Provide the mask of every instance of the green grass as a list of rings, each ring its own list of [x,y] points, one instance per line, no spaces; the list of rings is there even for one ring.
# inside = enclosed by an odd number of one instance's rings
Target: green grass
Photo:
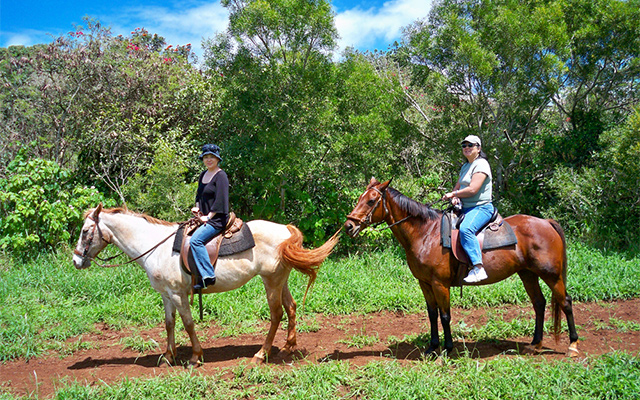
[[[441,358],[437,360],[402,364],[397,361],[374,362],[361,367],[355,367],[348,363],[336,361],[303,365],[296,368],[265,366],[250,367],[245,364],[213,374],[200,374],[198,370],[173,373],[146,379],[125,379],[117,383],[87,386],[71,381],[60,381],[55,397],[59,399],[125,400],[132,399],[191,399],[195,398],[214,399],[297,399],[306,400],[334,398],[349,399],[403,400],[416,399],[517,399],[533,398],[545,400],[568,399],[636,399],[640,389],[640,359],[623,353],[612,353],[605,356],[585,359],[579,362],[555,361],[547,362],[540,358],[516,357],[499,357],[485,362],[466,358],[453,359]],[[0,399],[15,399],[10,394],[0,394]]]
[[[366,333],[366,329],[363,328],[361,332],[349,336],[345,339],[337,342],[345,344],[349,347],[361,348],[373,345],[380,342],[379,334],[375,333],[369,335]]]
[[[72,266],[70,249],[62,249],[58,254],[44,254],[33,262],[21,264],[9,259],[0,260],[0,305],[0,360],[37,357],[50,349],[65,354],[92,345],[79,339],[69,344],[66,340],[93,331],[95,323],[104,323],[115,329],[136,329],[157,326],[163,323],[164,315],[161,298],[151,287],[143,270],[135,264],[106,270],[96,266],[79,271]],[[299,307],[300,328],[310,331],[321,329],[313,318],[320,313],[340,315],[381,311],[425,312],[424,300],[417,282],[410,273],[402,251],[396,246],[374,253],[332,258],[325,262],[304,307]],[[592,301],[626,299],[640,296],[640,258],[630,258],[620,254],[600,251],[573,243],[569,248],[569,291],[575,301]],[[259,278],[237,290],[217,295],[204,296],[204,325],[220,325],[223,335],[231,336],[259,331],[261,322],[270,318],[264,288]],[[452,290],[452,305],[458,307],[482,307],[491,308],[504,304],[530,304],[519,278],[513,277],[493,285],[465,289],[462,298],[457,288]],[[529,335],[534,321],[526,319],[503,324],[494,323],[472,328],[460,325],[463,316],[454,321],[454,332],[459,336],[478,338],[496,338]],[[294,297],[301,302],[307,281],[304,275],[292,272],[289,285]],[[122,345],[143,349],[152,345],[141,340],[137,343],[127,343]],[[638,330],[636,325],[628,324],[614,329]],[[542,284],[548,300],[550,291]],[[106,256],[116,251],[108,249]],[[178,318],[178,333],[182,329]]]

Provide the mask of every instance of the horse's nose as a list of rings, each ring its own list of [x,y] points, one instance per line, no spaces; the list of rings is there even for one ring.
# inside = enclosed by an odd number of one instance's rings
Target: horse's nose
[[[346,232],[349,236],[353,236],[354,231],[355,227],[352,221],[348,220],[344,223],[344,227]]]
[[[77,254],[74,254],[73,257],[72,261],[75,268],[78,269],[83,269],[87,267],[85,260]]]

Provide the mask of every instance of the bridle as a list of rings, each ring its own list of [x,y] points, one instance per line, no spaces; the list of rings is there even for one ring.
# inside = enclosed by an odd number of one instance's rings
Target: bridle
[[[384,197],[384,192],[375,187],[373,187],[364,192],[365,195],[369,190],[373,190],[379,193],[380,196],[369,212],[363,218],[359,218],[351,214],[347,215],[347,219],[353,220],[366,227],[371,226],[371,218],[377,207],[381,201],[384,208],[385,213],[391,216]],[[412,215],[409,215],[404,218],[398,221],[392,223],[383,228],[375,230],[382,230],[390,228],[412,217]]]
[[[90,260],[101,267],[117,267],[131,263],[141,258],[155,250],[173,236],[177,234],[178,231],[186,226],[192,225],[193,226],[200,226],[202,223],[198,217],[192,217],[190,220],[180,223],[177,230],[172,233],[164,239],[148,250],[134,258],[133,258],[126,262],[118,264],[110,264],[104,265],[97,262],[95,257],[90,257]],[[84,260],[87,256],[95,235],[95,231],[97,230],[101,240],[108,244],[112,244],[109,240],[105,239],[99,226],[99,222],[90,215],[87,218],[95,222],[87,244],[83,252],[80,252],[76,249],[74,249],[74,254],[78,255]],[[103,262],[107,262],[112,260],[125,253],[122,251],[120,253],[105,259],[99,258],[98,259]]]
[[[384,196],[383,192],[376,188],[373,187],[364,192],[363,196],[370,190],[374,190],[380,194],[380,196],[376,202],[367,214],[363,218],[359,218],[352,214],[347,215],[347,219],[351,219],[363,225],[368,226],[371,224],[371,218],[377,207],[380,202],[383,201]],[[385,209],[386,212],[386,206]]]
[[[83,258],[86,258],[94,239],[96,230],[97,230],[99,235],[100,239],[108,244],[112,243],[109,240],[105,239],[99,226],[99,222],[90,215],[86,217],[93,221],[94,225],[91,231],[87,244],[82,252],[81,252],[74,248],[74,254],[75,254]]]

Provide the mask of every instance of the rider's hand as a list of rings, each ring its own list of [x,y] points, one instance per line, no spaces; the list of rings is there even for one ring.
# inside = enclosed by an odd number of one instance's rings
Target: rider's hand
[[[193,207],[191,210],[192,214],[195,216],[200,216],[202,215],[199,208],[197,207]]]
[[[444,195],[442,199],[444,201],[448,200],[452,200],[452,199],[456,198],[454,194],[454,192],[449,192]]]
[[[442,199],[444,201],[449,201],[452,203],[450,204],[456,205],[460,203],[460,199],[454,195],[454,192],[449,192],[444,195]]]

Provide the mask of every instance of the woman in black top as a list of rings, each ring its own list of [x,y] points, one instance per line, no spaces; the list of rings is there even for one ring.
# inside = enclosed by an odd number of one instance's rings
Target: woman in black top
[[[194,289],[202,289],[215,283],[215,272],[208,255],[205,245],[216,236],[223,232],[229,217],[229,184],[227,175],[218,165],[222,160],[220,154],[220,148],[214,144],[204,144],[200,157],[207,169],[201,173],[198,182],[195,207],[192,208],[192,212],[200,217],[205,223],[194,232],[191,239],[191,247],[195,263],[202,279],[194,285]]]

